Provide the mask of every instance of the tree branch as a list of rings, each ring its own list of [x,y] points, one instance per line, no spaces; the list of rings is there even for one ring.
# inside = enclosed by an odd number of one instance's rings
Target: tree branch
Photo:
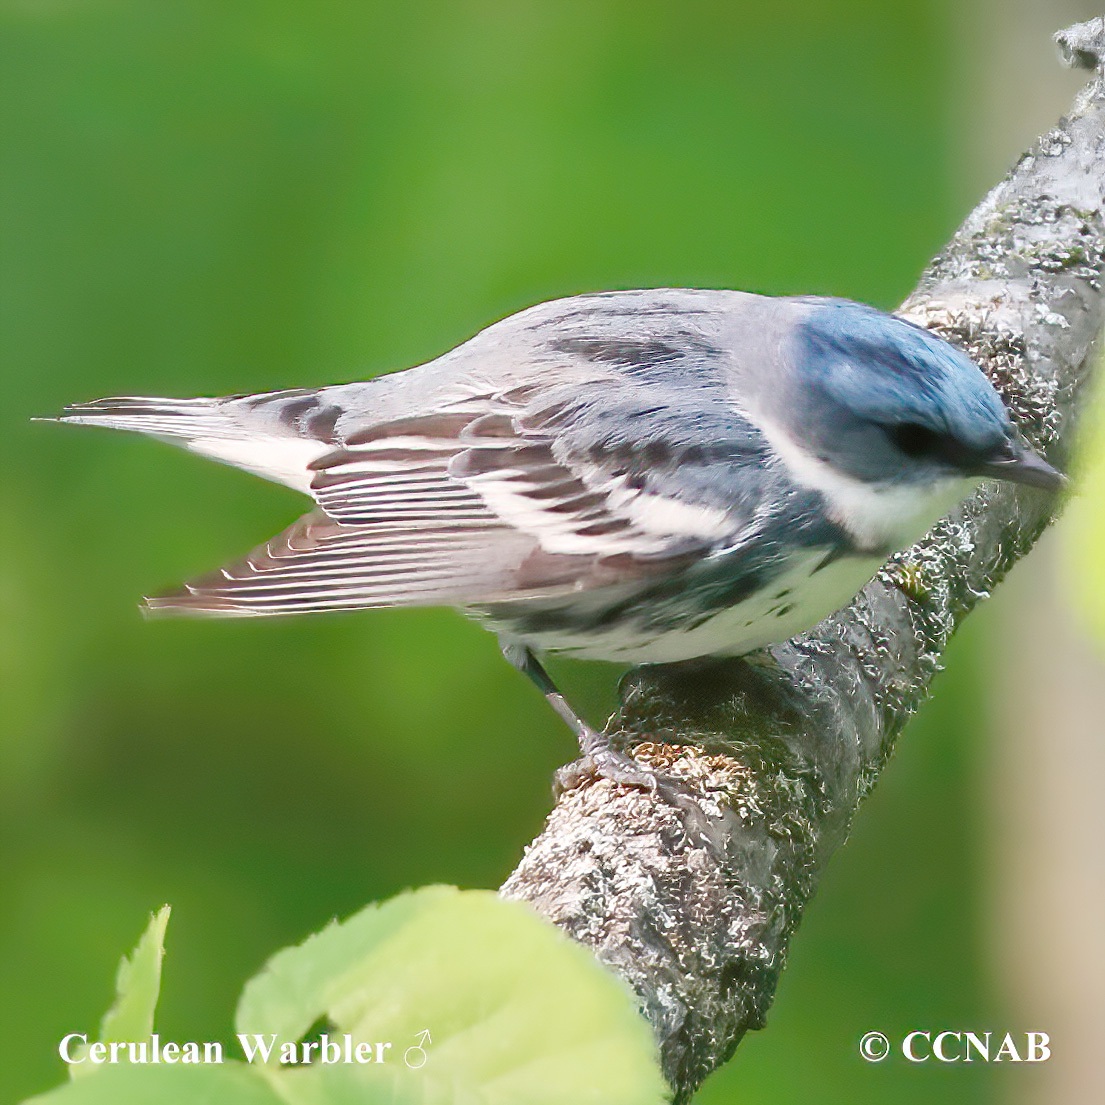
[[[1057,509],[1055,500],[1035,490],[988,483],[914,547],[894,557],[848,608],[757,659],[636,668],[622,682],[622,705],[608,725],[639,758],[688,782],[704,809],[701,833],[688,834],[677,812],[646,794],[600,781],[565,793],[501,893],[529,902],[629,980],[658,1035],[666,1075],[683,1103],[707,1074],[731,1056],[745,1032],[764,1023],[795,927],[825,865],[892,751],[896,737],[925,696],[945,644],[961,620],[1029,549]],[[1105,252],[1105,16],[1056,35],[1066,63],[1097,71],[1070,111],[980,204],[926,271],[900,313],[960,345],[987,371],[1029,441],[1061,468],[1067,459],[1076,405],[1105,316],[1102,281]]]

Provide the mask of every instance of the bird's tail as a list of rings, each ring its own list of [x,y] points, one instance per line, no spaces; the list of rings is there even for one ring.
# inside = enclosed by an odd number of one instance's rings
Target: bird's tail
[[[309,464],[335,447],[329,435],[335,421],[330,409],[320,402],[320,392],[304,389],[254,395],[213,398],[177,399],[138,397],[111,397],[66,407],[57,421],[139,432],[188,448],[192,451],[308,492],[311,478]]]
[[[139,432],[163,438],[186,438],[240,436],[240,429],[235,426],[235,419],[228,418],[224,409],[228,400],[238,397],[181,399],[142,397],[112,397],[66,406],[57,421]]]

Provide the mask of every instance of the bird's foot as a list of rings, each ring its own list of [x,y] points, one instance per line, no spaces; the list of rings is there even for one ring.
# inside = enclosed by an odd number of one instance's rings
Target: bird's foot
[[[604,739],[595,734],[596,740],[580,760],[560,768],[555,772],[553,791],[555,798],[597,779],[605,779],[617,785],[645,791],[678,812],[688,837],[700,844],[712,849],[714,845],[709,829],[709,818],[691,787],[675,777],[653,770],[625,753],[609,747]]]
[[[558,798],[563,794],[598,778],[606,779],[616,784],[632,788],[637,788],[653,793],[659,793],[662,777],[646,768],[628,755],[610,748],[596,747],[584,754],[580,759],[557,770],[554,777],[554,797]]]
[[[613,747],[608,737],[595,731],[572,709],[529,647],[512,639],[501,639],[503,655],[535,684],[556,712],[569,726],[576,735],[582,755],[581,759],[558,770],[555,774],[553,792],[556,799],[598,777],[619,785],[646,791],[678,811],[688,836],[701,842],[708,847],[714,847],[709,836],[710,820],[689,785],[673,777],[657,772],[625,753]]]

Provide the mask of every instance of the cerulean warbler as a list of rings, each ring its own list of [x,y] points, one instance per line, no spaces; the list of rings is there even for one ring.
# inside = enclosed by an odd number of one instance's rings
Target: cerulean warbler
[[[456,605],[500,634],[506,655],[538,683],[604,774],[633,783],[644,779],[569,710],[533,654],[545,650],[636,664],[746,653],[804,630],[849,601],[891,553],[912,543],[985,476],[1055,490],[1064,478],[1023,443],[988,378],[967,356],[923,328],[855,302],[811,297],[773,298],[729,291],[657,289],[582,295],[541,304],[504,319],[435,361],[365,382],[218,399],[110,398],[66,408],[63,420],[143,432],[298,489],[315,499],[316,508],[243,559],[147,602],[149,609],[227,616],[281,614],[402,605]]]

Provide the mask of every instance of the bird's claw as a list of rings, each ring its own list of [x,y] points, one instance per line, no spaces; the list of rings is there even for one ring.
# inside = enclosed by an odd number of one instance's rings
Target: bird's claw
[[[564,794],[599,778],[606,779],[620,786],[643,790],[680,812],[687,834],[708,847],[712,847],[708,832],[708,817],[691,789],[679,779],[650,769],[625,753],[603,748],[593,750],[576,761],[557,770],[554,776],[553,794],[557,801]]]

